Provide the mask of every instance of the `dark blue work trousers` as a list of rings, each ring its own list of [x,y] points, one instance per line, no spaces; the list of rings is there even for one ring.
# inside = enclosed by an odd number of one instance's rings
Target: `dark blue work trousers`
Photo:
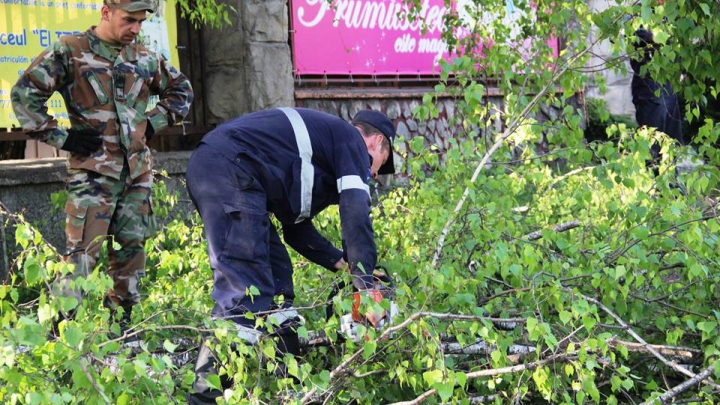
[[[212,297],[215,302],[213,317],[230,318],[240,324],[252,326],[255,321],[244,318],[246,313],[271,310],[274,296],[284,295],[286,305],[294,299],[292,274],[293,270],[289,255],[268,215],[266,192],[256,175],[257,170],[252,163],[239,157],[233,162],[206,145],[202,143],[194,152],[189,161],[186,174],[187,186],[191,198],[203,221],[210,263],[214,279]],[[251,296],[251,286],[256,287],[260,295]]]

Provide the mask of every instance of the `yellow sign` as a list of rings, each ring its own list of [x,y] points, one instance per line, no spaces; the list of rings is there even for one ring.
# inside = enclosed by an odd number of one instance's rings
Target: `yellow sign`
[[[0,0],[0,78],[0,128],[19,127],[11,105],[10,92],[17,79],[35,58],[62,35],[85,31],[99,22],[102,0]],[[144,22],[138,40],[150,49],[160,54],[171,62],[175,67],[180,68],[176,45],[177,22],[175,12],[175,0],[160,0],[158,11]],[[67,115],[62,98],[56,93],[47,103],[49,113],[55,116],[63,124],[68,126]]]

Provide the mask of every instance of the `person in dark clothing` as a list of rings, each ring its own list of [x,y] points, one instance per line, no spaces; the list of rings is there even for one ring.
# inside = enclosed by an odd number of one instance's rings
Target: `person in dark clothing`
[[[641,27],[635,33],[637,40],[635,44],[636,55],[630,59],[630,63],[634,73],[632,78],[631,89],[632,96],[636,111],[636,119],[639,126],[653,127],[675,139],[684,146],[682,131],[682,119],[678,97],[668,82],[663,85],[658,83],[646,72],[642,73],[642,67],[649,63],[655,52],[657,45],[653,40],[653,35],[651,31]],[[653,158],[657,159],[659,155],[659,145],[652,145]]]
[[[376,266],[377,254],[370,214],[369,180],[380,174],[395,173],[392,145],[395,135],[395,126],[383,113],[370,110],[359,111],[350,123],[326,113],[302,108],[276,108],[253,113],[230,120],[206,135],[191,157],[187,169],[187,189],[204,223],[210,261],[214,279],[212,297],[215,302],[212,317],[235,321],[240,338],[250,344],[256,343],[265,331],[255,329],[255,320],[246,318],[247,313],[272,312],[268,321],[278,326],[273,333],[279,337],[281,351],[297,355],[299,346],[295,327],[299,316],[292,306],[294,297],[291,260],[269,216],[271,212],[281,225],[284,241],[307,259],[334,272],[348,266],[356,289],[374,293],[372,273]],[[189,398],[191,404],[213,403],[223,392],[207,387],[206,376],[217,373],[212,353],[203,344],[195,369],[197,378]],[[311,222],[313,217],[332,204],[339,204],[343,250],[337,249],[318,232]],[[259,295],[247,296],[251,285],[258,289]],[[277,296],[283,296],[279,309]]]

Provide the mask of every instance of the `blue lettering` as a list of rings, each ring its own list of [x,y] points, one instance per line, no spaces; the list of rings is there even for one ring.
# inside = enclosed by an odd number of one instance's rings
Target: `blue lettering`
[[[27,40],[26,31],[24,28],[22,34],[10,33],[0,33],[0,45],[24,46],[27,45]]]
[[[64,35],[71,35],[80,33],[80,31],[65,31],[57,30],[55,31],[56,39],[58,39]]]
[[[36,29],[31,32],[39,37],[40,44],[42,47],[46,47],[50,45],[51,44],[50,31],[46,29]]]

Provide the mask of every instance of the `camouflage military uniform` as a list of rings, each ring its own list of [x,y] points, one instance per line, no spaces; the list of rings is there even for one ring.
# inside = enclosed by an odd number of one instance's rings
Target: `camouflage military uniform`
[[[66,182],[68,193],[66,212],[67,260],[75,263],[78,275],[93,269],[103,240],[109,236],[122,247],[117,251],[109,242],[110,273],[115,283],[108,296],[112,304],[128,308],[139,301],[136,279],[144,273],[145,261],[144,242],[151,230],[152,214],[150,198],[152,182],[152,156],[145,137],[147,125],[151,124],[155,132],[181,121],[188,112],[194,94],[188,79],[159,56],[141,45],[132,43],[115,52],[95,35],[93,27],[84,33],[62,37],[39,55],[19,79],[12,91],[13,108],[24,130],[32,138],[60,148],[69,135],[47,111],[46,101],[56,90],[63,95],[73,129],[93,127],[100,132],[103,141],[100,149],[90,154],[72,153],[69,158],[69,168]],[[150,95],[160,95],[160,100],[154,108],[146,112]],[[72,293],[66,286],[62,286],[65,294]]]

